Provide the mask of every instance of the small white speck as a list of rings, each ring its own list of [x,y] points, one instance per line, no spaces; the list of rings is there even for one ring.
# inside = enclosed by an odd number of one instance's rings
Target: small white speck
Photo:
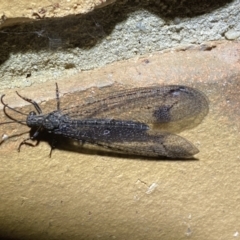
[[[8,135],[4,134],[2,135],[2,139],[4,142],[7,138],[8,140]]]
[[[173,97],[176,97],[180,95],[180,92],[179,91],[175,91],[172,93]]]
[[[238,237],[239,236],[239,232],[237,230],[233,235],[233,237]]]
[[[110,134],[110,130],[105,129],[103,133],[103,135],[109,135]]]
[[[158,185],[157,183],[153,183],[148,187],[148,191],[147,189],[146,194],[150,194],[155,190]]]

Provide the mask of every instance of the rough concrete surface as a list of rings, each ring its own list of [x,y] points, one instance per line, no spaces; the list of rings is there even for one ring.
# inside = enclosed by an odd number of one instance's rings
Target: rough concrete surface
[[[2,78],[0,85],[0,89],[29,86],[36,82],[45,82],[50,79],[73,75],[81,71],[92,69],[103,66],[109,63],[170,48],[187,47],[209,41],[230,39],[235,40],[240,38],[240,0],[232,1],[228,0],[214,1],[205,0],[200,6],[198,1],[182,1],[181,3],[173,1],[120,1],[84,14],[53,18],[44,18],[37,21],[32,21],[10,27],[1,27],[0,32],[0,70]]]
[[[118,154],[96,149],[84,149],[78,144],[58,138],[56,148],[49,159],[51,139],[49,135],[40,135],[40,142],[36,147],[22,146],[20,154],[17,149],[22,140],[28,137],[28,128],[19,124],[0,125],[0,137],[15,136],[0,144],[0,239],[164,239],[190,239],[199,240],[238,239],[240,230],[239,163],[240,159],[240,106],[240,68],[239,19],[240,15],[239,0],[203,1],[192,1],[118,1],[114,4],[98,9],[86,4],[94,1],[82,1],[85,5],[78,5],[76,11],[67,13],[66,8],[81,1],[31,1],[35,10],[48,10],[39,18],[26,8],[27,1],[18,2],[10,8],[12,2],[0,2],[0,9],[4,9],[0,34],[0,95],[5,94],[4,100],[8,105],[26,113],[33,109],[17,96],[15,91],[38,102],[45,114],[56,109],[55,82],[59,85],[62,108],[91,101],[96,96],[121,89],[162,84],[181,84],[200,89],[209,99],[209,112],[203,122],[196,127],[178,134],[193,143],[201,151],[195,156],[197,160],[167,160]],[[0,104],[0,123],[7,121]],[[27,21],[18,13],[23,9],[28,10]],[[10,111],[11,115],[18,119],[25,119],[25,115],[15,114]],[[4,26],[6,17],[17,24]],[[102,4],[114,1],[98,1]],[[75,15],[83,12],[87,14]]]
[[[195,128],[180,134],[197,146],[200,151],[195,161],[153,160],[146,158],[83,150],[80,146],[75,147],[67,146],[66,142],[61,143],[53,153],[52,158],[47,157],[51,148],[44,138],[37,147],[23,146],[19,154],[16,150],[19,144],[27,135],[21,136],[10,140],[1,145],[1,196],[0,215],[1,235],[15,239],[166,239],[235,239],[239,233],[240,205],[239,190],[240,184],[239,174],[240,168],[239,134],[240,124],[239,102],[240,58],[240,44],[224,42],[207,45],[202,49],[209,49],[205,51],[200,48],[156,54],[121,62],[88,72],[83,72],[76,76],[60,80],[59,85],[63,107],[71,105],[74,101],[79,103],[83,99],[87,99],[124,86],[146,86],[158,84],[182,84],[198,88],[208,96],[210,103],[210,110],[208,115],[200,125]],[[53,81],[32,86],[21,91],[21,93],[40,102],[45,113],[56,109],[55,88]],[[0,132],[9,135],[23,132],[28,128],[17,125],[3,125]],[[13,90],[9,90],[4,100],[11,106],[16,106],[20,103]],[[26,106],[21,111],[29,112],[32,107]],[[106,83],[98,88],[97,84],[102,84],[102,79]],[[2,113],[0,122],[6,121]]]

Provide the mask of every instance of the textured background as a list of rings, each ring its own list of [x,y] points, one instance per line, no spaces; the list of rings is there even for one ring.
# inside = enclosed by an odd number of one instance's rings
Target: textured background
[[[118,1],[103,8],[99,8],[77,16],[71,12],[66,16],[65,8],[74,5],[73,2],[60,2],[57,9],[59,12],[56,18],[48,18],[43,16],[40,20],[29,19],[24,23],[10,27],[4,27],[10,21],[7,14],[0,30],[0,70],[2,78],[0,84],[0,89],[29,86],[34,83],[45,82],[51,80],[55,81],[64,76],[71,76],[85,70],[97,68],[116,61],[128,59],[133,57],[171,48],[180,48],[185,49],[197,44],[201,44],[208,41],[224,40],[228,39],[233,40],[240,38],[240,1],[223,0],[219,1],[199,1],[191,0],[178,2],[167,0],[169,1]],[[40,9],[47,11],[54,2],[44,3],[35,5]],[[78,14],[86,10],[87,6],[79,4]],[[27,4],[25,12],[31,8]],[[21,18],[20,23],[27,20]],[[35,19],[35,15],[29,15]],[[92,2],[89,8],[94,5]],[[19,13],[18,17],[23,17]]]
[[[239,168],[240,154],[239,146],[240,112],[239,108],[240,74],[240,46],[237,40],[226,40],[228,32],[232,29],[235,35],[239,30],[239,1],[218,1],[218,5],[205,2],[201,8],[192,1],[188,1],[188,14],[185,14],[186,1],[182,1],[183,7],[176,7],[173,2],[159,2],[179,11],[170,13],[162,8],[157,12],[149,10],[157,8],[153,1],[137,11],[128,9],[135,9],[137,5],[127,1],[95,10],[88,14],[98,14],[102,11],[110,12],[102,21],[95,17],[87,17],[88,29],[81,29],[82,20],[77,23],[74,39],[74,20],[88,15],[62,17],[35,21],[8,28],[3,27],[0,31],[1,51],[1,92],[6,94],[5,100],[11,107],[21,107],[23,112],[29,112],[31,107],[17,97],[14,90],[39,102],[45,113],[56,109],[54,82],[58,82],[63,106],[100,94],[126,86],[135,87],[162,84],[182,84],[198,88],[206,94],[210,101],[210,110],[208,115],[200,125],[195,128],[180,134],[198,147],[200,151],[195,161],[154,160],[108,153],[82,150],[79,146],[74,148],[62,142],[53,153],[52,158],[48,157],[50,149],[47,138],[43,138],[39,145],[35,148],[23,146],[20,153],[16,152],[18,145],[27,134],[7,141],[0,146],[0,176],[0,237],[8,239],[174,239],[239,239],[240,223]],[[0,133],[10,135],[29,130],[19,125],[1,125]],[[38,35],[42,25],[48,34],[55,32],[63,39],[57,47],[50,46],[51,35]],[[89,42],[89,33],[97,35],[93,43]],[[182,39],[176,42],[173,39],[174,31]],[[215,30],[220,31],[222,25],[226,26],[222,34],[217,35]],[[182,30],[178,33],[173,29],[180,24]],[[1,111],[0,122],[7,121]],[[218,20],[211,23],[209,19],[219,16]],[[119,48],[117,58],[112,52]],[[155,17],[159,22],[159,26],[154,25]],[[140,19],[141,24],[136,26],[136,19]],[[109,8],[122,10],[117,13]],[[208,34],[205,26],[211,27]],[[153,37],[157,39],[155,43],[151,41]],[[120,24],[122,30],[117,30]],[[140,26],[140,30],[133,32]],[[145,33],[145,29],[152,29]],[[124,20],[118,17],[125,16]]]

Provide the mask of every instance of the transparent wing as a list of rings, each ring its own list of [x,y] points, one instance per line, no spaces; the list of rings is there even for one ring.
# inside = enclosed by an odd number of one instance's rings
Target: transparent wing
[[[171,85],[165,86],[142,88],[130,89],[104,95],[99,97],[91,103],[62,110],[62,113],[67,115],[73,119],[96,118],[117,119],[139,121],[148,124],[153,124],[167,131],[178,132],[184,129],[194,127],[199,124],[208,112],[208,99],[203,93],[195,89],[186,86]]]
[[[197,148],[185,139],[177,135],[165,133],[166,134],[160,134],[152,136],[148,134],[145,138],[146,142],[137,142],[139,141],[127,142],[129,141],[119,143],[101,142],[94,142],[93,144],[115,151],[120,151],[131,154],[138,155],[154,157],[159,157],[182,158],[191,158],[200,151]]]
[[[152,130],[151,131],[147,125],[137,122],[127,121],[120,121],[101,119],[87,119],[89,120],[77,121],[72,121],[65,124],[63,129],[55,130],[55,134],[60,134],[73,139],[110,149],[114,151],[121,151],[132,154],[157,157],[164,156],[174,158],[186,158],[191,157],[198,152],[198,149],[182,137],[173,134],[165,133],[158,133]]]

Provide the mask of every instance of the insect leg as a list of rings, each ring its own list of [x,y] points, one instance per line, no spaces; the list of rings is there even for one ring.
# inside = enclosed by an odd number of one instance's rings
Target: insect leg
[[[19,153],[22,145],[26,145],[34,147],[36,147],[39,143],[41,141],[37,140],[37,142],[38,143],[34,144],[27,142],[28,140],[32,140],[32,141],[36,139],[39,134],[40,130],[39,132],[40,128],[38,128],[38,130],[33,134],[34,135],[30,137],[26,139],[24,139],[20,144],[19,143],[18,150]]]
[[[50,145],[51,147],[49,155],[49,158],[51,158],[53,150],[56,148],[56,144],[57,142],[55,137],[53,137]]]

